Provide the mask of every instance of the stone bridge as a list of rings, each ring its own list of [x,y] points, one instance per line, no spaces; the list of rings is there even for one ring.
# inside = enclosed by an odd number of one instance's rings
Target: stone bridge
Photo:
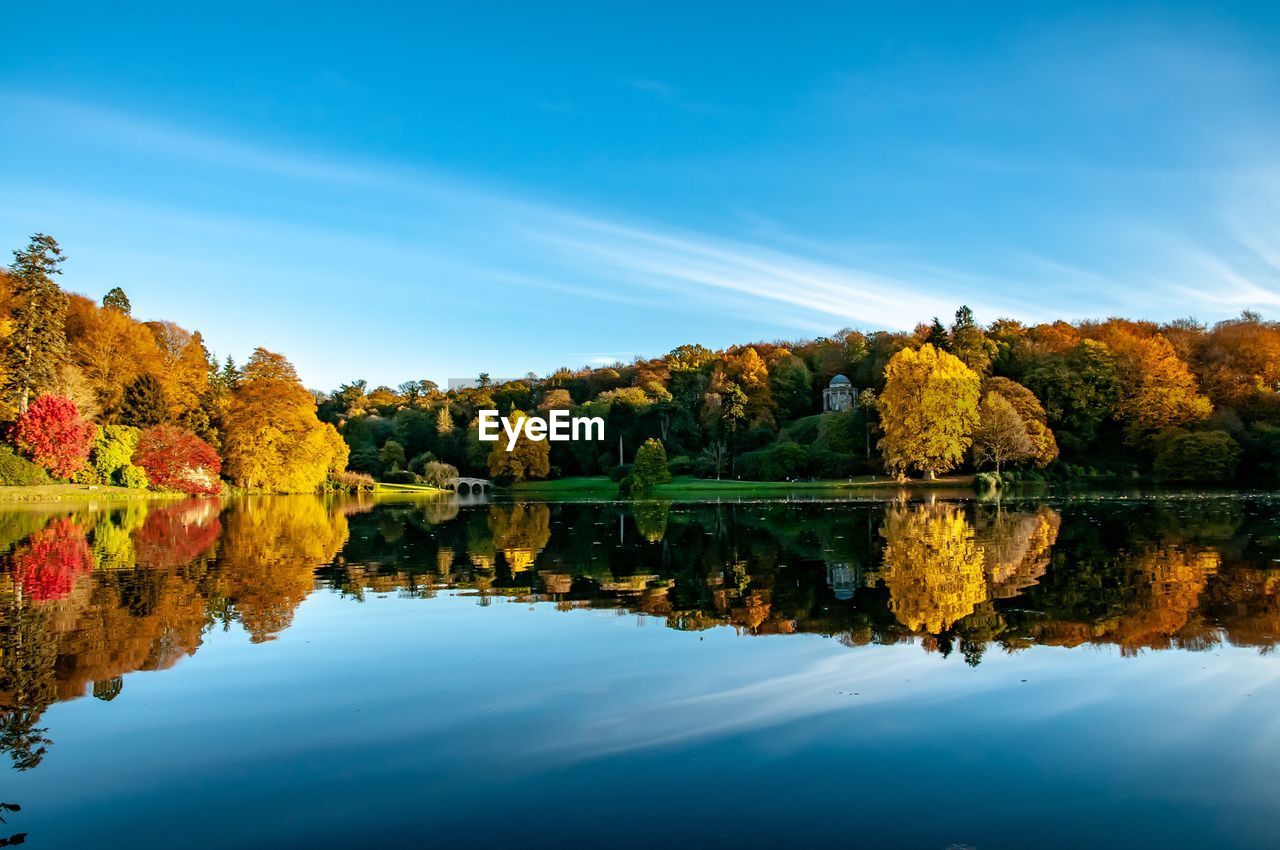
[[[492,485],[490,481],[478,478],[458,477],[453,478],[445,481],[446,488],[450,489],[459,494],[479,494],[487,491],[491,491]]]

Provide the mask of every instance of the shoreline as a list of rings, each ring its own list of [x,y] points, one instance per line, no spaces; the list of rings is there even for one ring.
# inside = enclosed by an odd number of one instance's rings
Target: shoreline
[[[61,484],[42,484],[40,485],[0,486],[0,503],[53,503],[73,501],[117,501],[170,500],[192,498],[186,494],[178,492],[165,492],[105,485]]]
[[[865,476],[852,479],[826,479],[788,482],[702,479],[682,476],[668,483],[656,485],[652,490],[653,496],[716,492],[748,492],[771,493],[864,490],[906,489],[911,490],[973,488],[974,475],[941,476],[935,480],[910,479],[903,484],[890,477],[876,478]],[[619,483],[602,476],[590,477],[581,476],[545,481],[525,481],[502,488],[502,492],[537,495],[546,494],[617,494]]]

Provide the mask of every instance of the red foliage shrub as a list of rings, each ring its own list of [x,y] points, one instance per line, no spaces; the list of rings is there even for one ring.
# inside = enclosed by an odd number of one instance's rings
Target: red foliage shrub
[[[95,433],[95,426],[81,416],[74,402],[64,396],[42,395],[33,401],[26,412],[20,416],[13,428],[12,438],[19,451],[58,478],[69,479],[85,465]]]
[[[133,463],[143,468],[152,484],[194,495],[219,493],[221,487],[219,476],[222,460],[213,448],[191,431],[174,425],[162,424],[143,431],[133,457]]]
[[[69,518],[54,519],[43,529],[33,534],[13,556],[15,578],[27,596],[33,601],[42,602],[61,598],[67,595],[78,577],[91,571],[93,567],[92,555],[83,529]]]

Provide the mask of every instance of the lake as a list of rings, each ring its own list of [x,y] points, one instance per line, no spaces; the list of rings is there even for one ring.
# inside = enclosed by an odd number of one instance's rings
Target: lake
[[[0,708],[3,712],[0,801],[21,809],[1,812],[0,836],[35,847],[642,846],[929,848],[1252,848],[1280,845],[1280,657],[1280,498],[1244,494],[1111,495],[991,503],[931,496],[668,503],[470,502],[451,497],[385,502],[277,497],[0,509]]]

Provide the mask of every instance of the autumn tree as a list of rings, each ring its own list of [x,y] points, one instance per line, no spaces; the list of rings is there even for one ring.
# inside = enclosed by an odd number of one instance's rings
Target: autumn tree
[[[1119,396],[1116,407],[1117,416],[1124,424],[1127,437],[1134,442],[1142,441],[1164,429],[1191,424],[1206,419],[1212,412],[1211,402],[1200,393],[1195,377],[1168,341],[1159,333],[1151,332],[1137,323],[1111,320],[1103,324],[1086,328],[1090,334],[1106,343],[1116,355],[1119,375]]]
[[[69,479],[84,467],[95,435],[95,426],[82,417],[73,402],[63,397],[43,394],[29,404],[28,409],[18,419],[13,428],[12,437],[14,444],[23,454],[58,478]]]
[[[550,471],[550,443],[545,439],[537,441],[531,440],[524,435],[523,426],[527,414],[517,410],[510,414],[511,427],[521,429],[515,445],[511,451],[507,451],[507,443],[504,438],[494,442],[488,457],[488,465],[491,476],[497,479],[516,482],[532,479],[546,478]]]
[[[971,434],[977,423],[980,388],[980,377],[952,355],[926,344],[918,349],[903,349],[893,356],[886,369],[886,384],[877,401],[883,435],[879,442],[887,467],[901,473],[912,468],[922,471],[929,477],[952,468],[961,462],[971,442]]]
[[[295,368],[283,356],[258,347],[247,363],[232,394],[226,417],[224,440],[227,471],[237,484],[246,489],[279,492],[313,492],[331,476],[345,470],[350,450],[333,427],[317,419],[315,398],[299,381]]]
[[[1034,447],[1022,419],[1009,401],[997,392],[991,391],[985,394],[979,407],[979,419],[973,434],[973,449],[975,461],[979,467],[991,462],[998,475],[1004,465],[1023,461],[1032,458]]]
[[[1034,394],[1025,386],[1006,378],[997,377],[987,379],[982,386],[983,395],[993,392],[1004,398],[1018,415],[1031,443],[1031,453],[1024,459],[1031,461],[1038,467],[1044,467],[1058,457],[1058,447],[1053,431],[1048,427],[1046,411]]]
[[[147,325],[155,341],[159,354],[160,367],[156,372],[163,388],[168,410],[168,419],[191,423],[192,426],[203,424],[203,398],[208,389],[213,366],[202,336],[199,332],[190,332],[172,322],[152,322]]]
[[[57,381],[59,370],[66,360],[65,320],[68,298],[53,280],[65,258],[56,241],[46,234],[36,233],[25,249],[14,251],[14,260],[8,269],[14,282],[12,322],[4,350],[4,396],[20,413],[25,412],[33,395],[51,389]]]
[[[141,375],[162,367],[155,341],[147,327],[135,321],[128,314],[112,309],[105,309],[80,296],[71,296],[67,320],[67,333],[71,357],[95,392],[99,409],[110,415],[118,414],[125,389]]]
[[[132,461],[143,469],[151,483],[158,487],[176,490],[193,495],[218,493],[221,489],[219,477],[221,460],[215,450],[191,431],[174,425],[160,424],[142,431]]]
[[[1261,412],[1253,409],[1269,403],[1274,408],[1280,395],[1280,323],[1264,321],[1256,314],[1246,312],[1240,318],[1217,323],[1197,351],[1193,364],[1204,390],[1216,404],[1228,406],[1251,413]]]
[[[453,434],[455,427],[453,419],[448,404],[444,404],[438,409],[435,419],[435,429],[436,433],[439,438],[447,438]]]

